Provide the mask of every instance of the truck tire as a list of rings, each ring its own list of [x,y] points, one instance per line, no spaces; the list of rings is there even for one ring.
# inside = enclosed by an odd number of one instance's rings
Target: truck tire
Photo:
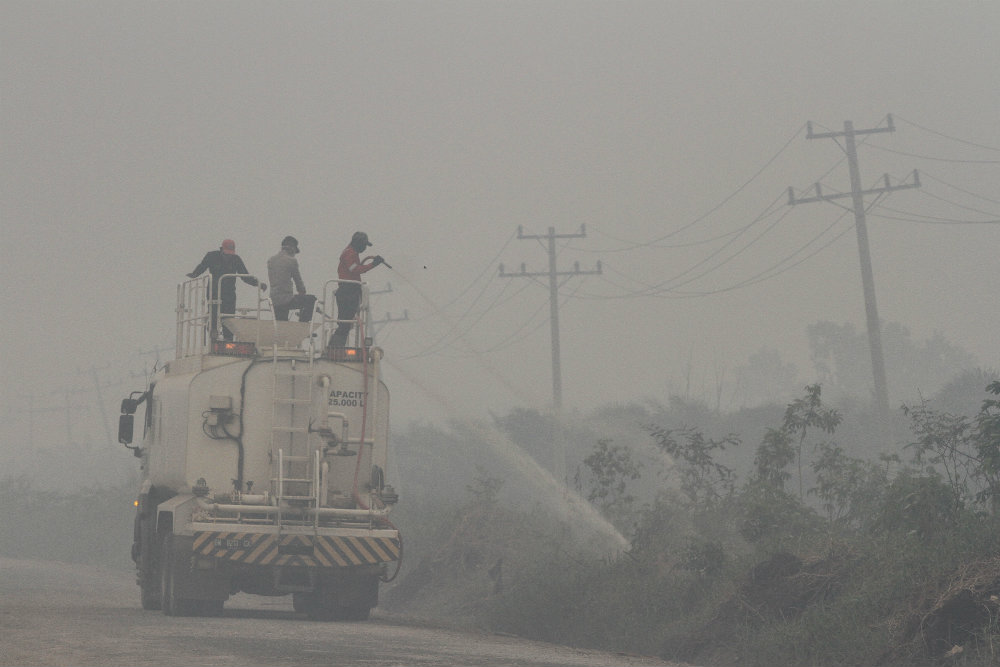
[[[204,616],[222,616],[224,609],[225,600],[199,600],[199,613]]]
[[[354,605],[342,608],[342,616],[338,620],[359,622],[368,620],[370,617],[371,608],[366,605],[359,605]]]
[[[161,576],[157,566],[157,559],[155,535],[152,528],[152,522],[149,518],[139,521],[139,551],[137,560],[141,607],[145,610],[161,610]]]
[[[175,591],[177,578],[184,576],[184,563],[175,557],[174,550],[174,538],[173,534],[167,534],[163,542],[160,561],[161,577],[161,605],[163,613],[169,616],[187,616],[196,615],[200,610],[200,606],[197,600],[176,597]]]
[[[293,606],[298,611],[304,612],[310,620],[322,622],[341,620],[342,613],[336,599],[325,590],[320,589],[313,592],[293,594]]]
[[[140,584],[140,601],[143,610],[160,610],[162,605],[161,600],[161,592],[159,582],[151,582],[144,579]]]
[[[172,560],[171,553],[172,541],[171,536],[167,535],[164,539],[161,545],[160,572],[161,594],[160,592],[161,605],[161,609],[164,614],[169,616],[173,615],[173,603]]]
[[[377,606],[379,581],[378,577],[372,576],[359,579],[351,589],[349,599],[341,608],[341,620],[348,621],[364,621],[369,619],[372,607]]]
[[[293,594],[293,606],[298,610],[304,611],[311,620],[318,621],[364,621],[369,619],[371,609],[377,602],[377,592],[378,582],[377,578],[372,577],[353,582],[353,585],[334,588],[322,587],[311,593]]]

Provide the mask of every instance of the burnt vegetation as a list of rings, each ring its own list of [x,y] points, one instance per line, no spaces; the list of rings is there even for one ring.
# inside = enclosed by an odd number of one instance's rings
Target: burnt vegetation
[[[523,407],[481,423],[410,424],[395,433],[393,470],[402,499],[392,519],[403,531],[406,551],[400,574],[384,592],[379,611],[583,647],[647,654],[702,665],[957,665],[983,667],[1000,663],[1000,375],[989,370],[961,373],[929,398],[904,404],[895,414],[893,444],[877,440],[872,406],[856,398],[831,399],[820,384],[811,385],[785,401],[727,411],[692,397],[672,397],[667,404],[628,403],[568,415],[562,426],[570,495],[551,480],[552,446],[558,425],[551,414]],[[128,570],[136,482],[59,492],[23,478],[7,478],[0,487],[0,556],[74,561]],[[609,522],[626,539],[608,540]],[[572,511],[569,495],[592,514]]]
[[[411,489],[416,497],[404,510],[406,524],[426,526],[410,542],[405,575],[387,597],[389,610],[571,645],[648,654],[703,665],[995,665],[1000,659],[1000,380],[978,383],[979,409],[965,416],[941,407],[955,397],[903,406],[895,429],[904,446],[894,449],[864,436],[872,416],[826,405],[820,385],[811,385],[786,405],[728,414],[676,398],[669,406],[613,406],[569,420],[577,490],[628,538],[628,549],[594,556],[526,492],[506,488],[518,475],[501,465],[494,454],[457,425],[449,432],[415,426],[404,437],[406,455],[445,460],[463,450],[458,478],[473,480],[446,502],[431,489]],[[539,436],[552,431],[549,416],[522,410],[516,416],[494,418],[514,444],[530,455],[540,452]],[[421,503],[452,507],[429,523]],[[742,419],[757,435],[752,441],[738,434]],[[523,446],[517,434],[532,434]],[[621,442],[604,435],[618,432]]]

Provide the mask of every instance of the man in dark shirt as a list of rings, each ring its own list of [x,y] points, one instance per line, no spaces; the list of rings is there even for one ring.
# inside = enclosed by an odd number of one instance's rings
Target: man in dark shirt
[[[213,280],[208,293],[209,301],[214,297],[219,300],[218,309],[210,302],[212,339],[216,338],[217,332],[218,313],[227,314],[235,314],[236,300],[235,278],[231,277],[221,281],[222,276],[229,274],[240,274],[241,280],[252,286],[258,286],[258,280],[250,275],[242,259],[235,252],[235,242],[230,239],[224,239],[219,250],[209,251],[194,270],[186,275],[190,278],[196,278],[206,270],[210,272]],[[225,340],[232,340],[233,334],[223,326],[222,331]],[[261,289],[267,289],[266,284],[260,283]]]

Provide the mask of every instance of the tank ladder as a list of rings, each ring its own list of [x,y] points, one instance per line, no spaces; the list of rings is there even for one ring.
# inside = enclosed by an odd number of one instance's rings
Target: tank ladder
[[[319,506],[319,450],[311,445],[310,423],[315,381],[314,357],[311,353],[305,358],[280,358],[275,347],[272,363],[273,371],[271,438],[272,473],[271,484],[278,509],[276,516],[279,534],[285,521],[282,513],[296,506],[304,508]],[[303,520],[292,520],[295,524],[302,525]]]

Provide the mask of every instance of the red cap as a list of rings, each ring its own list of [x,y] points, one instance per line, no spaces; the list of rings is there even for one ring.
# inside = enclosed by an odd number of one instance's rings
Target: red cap
[[[225,254],[235,254],[235,242],[230,239],[224,239],[221,244],[221,251]]]

